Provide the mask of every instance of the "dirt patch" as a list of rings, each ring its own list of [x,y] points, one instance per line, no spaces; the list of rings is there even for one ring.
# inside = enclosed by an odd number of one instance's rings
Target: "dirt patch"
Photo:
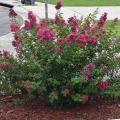
[[[91,105],[78,105],[74,107],[67,109],[59,110],[52,107],[48,105],[42,101],[36,102],[35,101],[30,104],[26,105],[21,105],[19,106],[15,105],[13,101],[16,97],[17,96],[10,96],[0,95],[0,120],[108,120],[109,118],[113,118],[115,119],[120,118],[120,104],[119,102],[115,103],[111,102],[113,103],[104,100],[97,102],[96,102]]]

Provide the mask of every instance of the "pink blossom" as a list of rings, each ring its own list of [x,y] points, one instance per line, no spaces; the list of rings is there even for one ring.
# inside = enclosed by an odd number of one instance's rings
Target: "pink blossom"
[[[83,71],[83,77],[84,75],[85,79],[89,80],[87,79],[91,79],[90,75],[90,71],[95,68],[95,65],[92,63],[88,63],[90,64],[86,65]]]
[[[15,33],[14,38],[14,40],[19,41],[20,41],[20,39]]]
[[[82,47],[83,46],[86,44],[82,43],[78,43],[78,46]]]
[[[21,42],[20,38],[16,35],[15,35],[13,40],[12,43],[13,47],[18,47]]]
[[[42,29],[42,25],[40,24],[36,24],[36,28],[38,32],[39,29]]]
[[[91,27],[90,31],[93,33],[97,32],[96,31],[96,26],[92,26],[94,27]]]
[[[108,68],[108,66],[104,64],[101,64],[101,68],[103,72],[104,71],[105,72]]]
[[[40,23],[42,27],[43,27],[49,24],[49,20],[47,19],[42,19],[42,21]]]
[[[29,11],[28,14],[28,19],[30,20],[30,24],[33,25],[35,25],[37,20],[36,21],[36,17],[32,11]]]
[[[62,0],[57,0],[57,3],[55,7],[58,11],[63,5],[61,1]]]
[[[88,44],[95,44],[97,40],[96,36],[89,36],[89,37],[87,41]]]
[[[120,59],[120,56],[117,56],[117,59]]]
[[[71,26],[71,32],[77,34],[78,30],[79,29],[75,26]]]
[[[31,26],[29,21],[27,20],[25,20],[24,25],[24,29],[29,30]]]
[[[75,41],[76,33],[73,33],[69,34],[66,38],[67,42],[74,42]]]
[[[18,47],[19,42],[15,40],[13,40],[12,43],[13,47]]]
[[[55,31],[54,33],[53,29],[47,28],[45,29],[39,29],[36,36],[37,36],[37,39],[50,41],[53,40],[54,40],[55,36]]]
[[[96,85],[97,87],[100,91],[104,91],[107,87],[109,84],[108,80],[106,80],[102,81],[101,83],[99,83]]]
[[[16,75],[16,80],[19,81],[21,80],[21,77],[17,76]]]
[[[64,38],[58,38],[57,40],[57,44],[61,45],[62,44],[66,41],[65,40]]]
[[[7,69],[8,69],[9,65],[10,64],[3,62],[5,63],[1,63],[0,65],[0,69],[4,70]]]
[[[9,16],[10,18],[18,16],[17,15],[17,13],[12,9],[10,9],[9,12]]]
[[[65,20],[60,16],[59,16],[56,14],[54,21],[55,24],[58,24],[65,25]]]
[[[99,20],[98,22],[98,26],[99,28],[103,28],[104,24],[104,21],[103,20]]]
[[[95,65],[93,63],[89,63],[85,68],[89,70],[91,70],[95,68]]]
[[[49,50],[53,49],[52,48],[51,46],[47,45],[44,46],[44,47]]]
[[[90,97],[87,95],[82,95],[82,100],[85,105],[86,101],[87,103]]]
[[[86,20],[86,27],[89,28],[90,28],[90,21],[88,20]]]
[[[87,19],[83,27],[83,31],[85,31],[90,28],[90,21],[88,20]]]
[[[56,52],[59,53],[62,51],[61,47],[60,46],[56,46],[55,49]]]
[[[10,25],[11,32],[18,32],[19,30],[19,28],[18,24],[12,22]]]
[[[76,38],[76,42],[77,42],[82,45],[86,45],[87,41],[89,37],[89,35],[87,34],[81,34]]]
[[[66,88],[65,90],[64,88],[64,92],[66,95],[70,94],[70,89]]]
[[[107,13],[105,12],[101,17],[100,19],[103,19],[105,22],[107,18]]]
[[[88,80],[89,78],[90,71],[89,70],[85,68],[83,71],[83,76],[86,77],[84,78]]]
[[[3,57],[8,58],[10,56],[10,52],[5,50],[3,50],[2,55]]]
[[[103,28],[105,22],[107,18],[107,13],[104,13],[100,18],[98,22],[98,26],[99,28]]]
[[[75,15],[74,17],[70,17],[68,20],[68,23],[72,26],[78,26],[78,21]]]

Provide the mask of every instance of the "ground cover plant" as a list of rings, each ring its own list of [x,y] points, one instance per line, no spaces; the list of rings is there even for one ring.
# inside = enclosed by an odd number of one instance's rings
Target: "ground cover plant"
[[[63,4],[66,6],[120,6],[120,1],[118,0],[62,0]],[[51,4],[55,4],[57,0],[49,0],[47,1]],[[39,2],[44,2],[44,0],[36,0]]]
[[[95,20],[96,12],[92,14],[85,18],[77,19],[76,16],[70,17],[66,22],[62,17],[60,10],[62,4],[59,0],[55,8],[57,9],[57,13],[54,20],[48,19],[43,19],[38,22],[36,17],[32,11],[28,11],[28,20],[24,20],[24,25],[21,29],[15,21],[13,17],[17,15],[11,10],[9,15],[13,20],[10,25],[11,30],[14,34],[14,38],[12,44],[16,51],[16,57],[7,51],[3,50],[0,55],[0,77],[1,91],[8,91],[12,93],[18,93],[26,96],[33,97],[42,98],[50,103],[50,104],[58,106],[73,105],[76,103],[82,103],[84,104],[90,101],[100,97],[104,90],[109,86],[110,80],[116,77],[115,71],[116,73],[120,66],[120,57],[117,55],[120,51],[120,40],[116,34],[115,30],[112,28],[117,24],[117,19],[114,20],[112,24],[111,29],[106,30],[105,25],[107,18],[107,13],[103,14],[98,21]]]

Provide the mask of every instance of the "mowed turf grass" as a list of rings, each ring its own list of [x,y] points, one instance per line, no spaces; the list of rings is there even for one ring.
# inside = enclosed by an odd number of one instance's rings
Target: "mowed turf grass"
[[[120,20],[119,20],[113,29],[113,31],[118,35],[116,36],[120,36]],[[107,20],[105,26],[105,27],[107,30],[111,29],[111,25],[113,21],[111,20]]]
[[[64,5],[65,6],[120,6],[120,0],[62,0],[62,2]],[[48,3],[55,4],[57,0],[47,0],[50,2]],[[45,0],[38,0],[36,1],[42,2]]]

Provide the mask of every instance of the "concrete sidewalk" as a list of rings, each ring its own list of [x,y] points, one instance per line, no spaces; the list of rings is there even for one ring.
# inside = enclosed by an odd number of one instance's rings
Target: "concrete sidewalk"
[[[63,14],[64,19],[68,19],[70,17],[75,15],[76,16],[79,18],[82,16],[85,17],[89,15],[91,13],[92,13],[98,8],[98,12],[97,17],[98,20],[100,16],[105,12],[109,13],[108,14],[108,19],[111,20],[117,17],[118,18],[120,19],[120,6],[118,7],[119,6],[115,7],[113,5],[113,7],[62,7],[61,11]],[[23,6],[22,5],[23,10],[24,8],[23,13],[26,9],[27,11],[31,10],[38,16],[41,18],[44,18],[45,16],[45,7],[44,3],[39,3],[37,1],[35,6]],[[49,18],[54,18],[55,15],[57,11],[55,10],[55,6],[50,4],[48,6],[49,12],[48,10],[49,16]],[[21,6],[15,6],[14,9],[16,11],[19,13],[20,12],[22,12],[21,7]]]
[[[120,6],[109,6],[99,7],[95,6],[97,7],[62,7],[61,12],[63,13],[63,17],[66,19],[74,15],[76,15],[79,19],[81,16],[85,16],[84,17],[88,15],[90,14],[88,13],[93,13],[98,7],[98,12],[99,14],[97,15],[97,19],[99,19],[100,15],[104,13],[105,12],[109,13],[108,14],[108,19],[110,20],[116,18],[116,17],[120,19]],[[0,2],[2,2],[6,4],[9,4],[14,6],[14,10],[18,13],[22,14],[22,16],[25,12],[25,15],[27,11],[32,10],[35,14],[41,18],[44,18],[45,16],[45,7],[44,3],[36,2],[34,6],[24,5],[22,5],[20,1],[22,0],[0,0]],[[50,4],[48,5],[49,11],[49,18],[54,18],[56,12],[55,7],[54,5]]]

